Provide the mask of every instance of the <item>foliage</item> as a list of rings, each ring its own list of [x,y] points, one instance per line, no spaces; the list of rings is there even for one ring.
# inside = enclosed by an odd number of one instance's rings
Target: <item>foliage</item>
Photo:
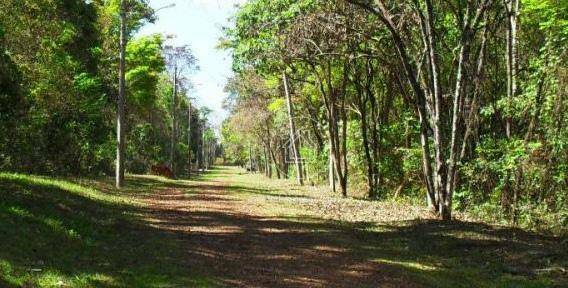
[[[0,234],[7,235],[0,244],[0,287],[55,287],[59,286],[80,287],[122,287],[191,286],[208,287],[213,286],[210,280],[194,270],[189,274],[175,262],[184,261],[179,244],[169,233],[141,224],[141,214],[146,205],[138,196],[151,192],[155,188],[167,185],[158,178],[129,178],[129,184],[121,191],[115,190],[111,182],[83,179],[67,180],[19,174],[0,173]]]
[[[58,175],[97,175],[114,173],[115,145],[114,135],[118,71],[119,0],[105,1],[73,1],[61,0],[23,1],[1,0],[0,8],[0,133],[7,136],[0,139],[0,169]],[[181,98],[175,110],[171,110],[172,82],[166,74],[166,46],[161,36],[157,35],[135,37],[137,31],[146,23],[154,20],[153,11],[145,0],[127,0],[126,4],[128,44],[126,49],[127,107],[127,138],[133,140],[127,144],[127,169],[131,172],[145,173],[153,165],[165,162],[170,148],[171,122],[173,112],[181,115],[189,109],[186,90],[179,94]],[[200,138],[197,124],[193,124],[192,139]],[[188,164],[187,157],[179,158],[179,167],[185,168]],[[192,145],[192,154],[197,154],[199,147],[196,140]],[[188,120],[178,125],[187,132]],[[195,112],[193,117],[194,123],[202,117]],[[185,155],[191,152],[185,147]],[[184,139],[180,138],[180,142],[187,143]]]
[[[268,176],[276,168],[277,176],[290,177],[295,169],[285,161],[287,154],[281,148],[290,137],[281,74],[287,73],[296,116],[292,119],[300,132],[302,157],[306,157],[307,177],[322,184],[341,180],[342,172],[348,174],[350,195],[359,196],[366,190],[368,197],[416,197],[422,201],[424,193],[436,196],[428,203],[443,217],[454,201],[459,209],[492,221],[511,223],[533,229],[548,229],[558,232],[566,226],[568,120],[565,115],[567,80],[568,3],[564,1],[522,1],[517,19],[522,27],[516,34],[508,33],[508,1],[472,1],[456,6],[443,1],[272,1],[254,0],[242,6],[236,15],[234,28],[227,30],[224,44],[233,54],[235,78],[228,86],[231,95],[228,100],[231,116],[224,125],[224,144],[235,158],[230,160],[242,164],[245,158],[258,158]],[[329,173],[329,158],[348,159],[340,170]],[[515,50],[510,58],[503,39],[512,41]],[[329,143],[336,143],[334,155]]]

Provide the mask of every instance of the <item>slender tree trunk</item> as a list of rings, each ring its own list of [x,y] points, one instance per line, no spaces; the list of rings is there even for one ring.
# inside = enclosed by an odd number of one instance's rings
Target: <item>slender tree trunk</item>
[[[437,206],[436,193],[433,176],[432,165],[432,158],[430,152],[430,146],[428,138],[429,123],[428,118],[426,98],[423,90],[417,80],[415,70],[408,55],[406,45],[400,36],[389,12],[381,1],[376,1],[378,6],[379,10],[372,10],[387,27],[393,39],[400,60],[408,80],[414,92],[415,99],[415,105],[417,108],[420,126],[420,141],[422,149],[422,156],[424,180],[427,188],[427,197],[429,206],[432,211],[437,211]]]
[[[249,143],[249,172],[252,173],[253,173],[253,161],[252,148],[252,144]]]
[[[201,146],[202,140],[201,142],[202,136],[202,129],[199,119],[199,117],[196,124],[197,130],[197,134],[198,136],[196,146],[196,153],[195,158],[196,172],[199,173],[202,166],[202,159]]]
[[[290,149],[280,149],[281,153],[280,152],[281,158],[281,162],[283,175],[284,179],[289,179],[289,164],[287,160],[289,156],[288,154],[289,150]],[[282,144],[285,145],[285,144],[286,143]]]
[[[323,152],[324,146],[324,140],[322,136],[322,134],[319,128],[318,127],[319,122],[320,124],[320,120],[318,116],[318,109],[314,107],[313,108],[313,103],[310,101],[306,101],[309,102],[305,105],[308,106],[306,110],[308,111],[310,118],[310,126],[312,129],[313,135],[314,135],[317,147],[317,155],[319,156]]]
[[[512,104],[512,102],[517,93],[517,86],[516,82],[517,74],[517,43],[516,45],[517,37],[517,23],[519,4],[519,0],[504,0],[504,2],[508,18],[507,33],[507,78],[508,80],[507,85],[508,109]],[[512,119],[510,115],[506,115],[506,134],[507,138],[512,138]]]
[[[281,170],[278,163],[277,158],[274,152],[270,147],[269,149],[269,153],[275,168],[276,169],[277,179],[281,179],[282,178],[281,174]]]
[[[367,169],[368,194],[368,198],[374,198],[376,195],[376,188],[374,185],[374,164],[371,158],[371,153],[370,153],[367,124],[367,117],[366,112],[361,111],[361,120],[360,129],[361,129],[365,158]]]
[[[524,140],[526,145],[532,139],[534,130],[536,129],[537,122],[540,117],[541,112],[543,104],[543,97],[542,97],[544,85],[544,79],[546,79],[546,73],[543,72],[539,78],[537,82],[537,89],[535,97],[535,107],[534,112],[529,123],[529,127],[527,129]]]
[[[282,79],[284,87],[285,94],[287,102],[289,123],[290,129],[290,144],[292,145],[293,153],[297,174],[297,181],[299,185],[304,185],[303,176],[303,172],[301,160],[301,156],[297,139],[296,130],[294,120],[294,111],[289,90],[288,85],[287,77],[285,71],[282,74]]]
[[[345,197],[347,196],[348,174],[348,167],[347,153],[348,155],[347,146],[347,133],[348,123],[347,119],[346,98],[346,89],[348,82],[348,72],[349,74],[348,60],[344,60],[343,73],[344,74],[343,79],[341,93],[341,112],[342,128],[342,132],[340,137],[341,143],[341,148],[340,152],[342,162],[343,170],[341,173],[343,177],[340,179],[340,183],[342,191],[342,195]]]
[[[204,145],[205,141],[204,142],[205,136],[205,125],[204,120],[203,120],[200,126],[202,126],[200,128],[201,136],[200,134],[199,161],[200,159],[199,167],[197,167],[203,171],[205,166],[205,158],[204,149],[205,149]]]
[[[475,27],[485,12],[485,3],[480,6],[476,9],[476,13],[472,15],[474,7],[472,3],[468,3],[465,14],[463,18],[463,24],[462,33],[460,41],[460,49],[455,85],[451,127],[449,155],[447,163],[446,194],[441,204],[440,209],[441,216],[445,220],[450,220],[452,213],[452,206],[454,190],[457,184],[456,177],[458,167],[460,160],[460,154],[458,150],[460,137],[462,137],[463,127],[461,122],[463,111],[463,100],[466,89],[466,85],[468,78],[465,69],[469,62],[471,46],[475,36]]]
[[[120,5],[120,40],[119,47],[120,45],[119,66],[119,89],[117,105],[117,148],[116,171],[116,187],[120,189],[123,186],[125,177],[125,132],[125,92],[126,88],[125,69],[125,52],[127,40],[126,29],[126,5],[125,0],[121,0]]]
[[[426,11],[424,24],[425,28],[424,42],[427,44],[427,49],[429,56],[429,68],[433,91],[434,113],[433,120],[434,144],[436,168],[434,171],[434,187],[436,192],[438,203],[438,212],[444,219],[449,216],[444,212],[447,212],[445,200],[448,196],[447,185],[447,164],[445,160],[446,140],[444,136],[444,128],[441,121],[445,116],[442,110],[444,106],[439,75],[439,67],[436,49],[435,45],[436,41],[434,33],[434,15],[433,6],[431,0],[426,0]]]
[[[483,33],[481,45],[479,52],[474,82],[473,94],[473,98],[470,105],[470,111],[468,115],[466,125],[464,137],[462,142],[462,146],[460,154],[460,159],[464,159],[466,155],[466,152],[469,140],[473,133],[474,122],[476,122],[478,107],[479,95],[481,92],[481,84],[484,64],[488,30],[487,25],[485,25],[483,29]]]
[[[191,100],[188,100],[188,126],[187,131],[188,137],[187,141],[188,145],[188,177],[191,177],[192,164],[191,159],[191,151],[191,135],[192,129],[191,131],[192,117],[192,105]]]
[[[336,192],[336,183],[335,174],[334,169],[335,171],[333,156],[332,157],[331,144],[332,143],[330,143],[328,159],[328,178],[330,189],[334,192]],[[331,138],[330,141],[331,142]]]
[[[207,141],[205,141],[205,130],[203,133],[203,151],[202,149],[203,157],[203,170],[206,171],[209,169],[209,160],[207,148]]]
[[[361,85],[354,80],[355,87],[356,93],[355,103],[357,106],[360,118],[360,129],[362,137],[364,153],[365,157],[365,163],[367,167],[367,181],[368,189],[367,193],[369,198],[373,198],[376,196],[375,175],[375,169],[374,171],[375,164],[372,157],[368,132],[369,129],[367,107],[368,98],[373,96],[365,95]],[[355,75],[360,75],[357,69],[355,69]]]
[[[269,154],[268,150],[269,151],[268,145],[267,144],[264,148],[265,169],[265,174],[268,178],[272,178],[272,170],[270,158]]]
[[[334,186],[336,178],[339,181],[340,189],[342,189],[342,179],[343,178],[341,165],[342,166],[340,153],[339,152],[339,133],[338,120],[337,118],[335,104],[331,104],[330,106],[328,131],[330,140],[330,155],[332,158],[332,165],[334,176]],[[330,103],[335,103],[335,101],[330,101]],[[342,195],[345,192],[342,190]]]
[[[210,150],[210,156],[209,167],[210,169],[214,167],[216,158],[216,146],[214,141],[211,141],[210,143],[210,147],[209,152]]]
[[[272,139],[271,135],[270,126],[267,122],[266,124],[266,128],[267,138],[266,144],[267,148],[267,153],[269,158],[268,162],[270,175],[268,176],[272,179],[272,163],[274,163],[274,166],[276,170],[278,180],[279,178],[280,180],[280,173],[278,165],[276,159],[272,150],[271,139]]]
[[[450,152],[447,171],[447,178],[446,183],[447,187],[445,192],[447,193],[441,202],[440,212],[444,220],[450,220],[452,212],[452,200],[456,182],[454,180],[456,174],[457,162],[460,162],[458,151],[458,139],[461,134],[461,126],[459,122],[461,113],[460,108],[463,96],[465,83],[464,82],[466,78],[463,71],[469,56],[469,39],[470,35],[469,28],[466,28],[464,38],[461,50],[459,58],[458,69],[456,79],[456,84],[454,96],[451,135]]]
[[[367,97],[368,97],[370,105],[371,117],[370,123],[371,135],[372,150],[371,163],[373,170],[373,184],[376,190],[379,190],[382,184],[381,180],[382,176],[380,168],[381,152],[380,128],[381,122],[378,111],[377,102],[370,86],[372,83],[370,80],[366,88]],[[372,77],[372,73],[369,73],[368,77]],[[377,191],[375,191],[375,196],[377,196]],[[371,63],[367,64],[371,66]]]
[[[176,115],[177,101],[177,77],[178,79],[177,70],[177,65],[175,65],[174,68],[173,82],[172,109],[171,114],[172,112],[172,133],[171,138],[170,159],[170,163],[173,175],[175,176],[176,174],[175,160],[176,154],[177,129],[176,125],[177,119]]]

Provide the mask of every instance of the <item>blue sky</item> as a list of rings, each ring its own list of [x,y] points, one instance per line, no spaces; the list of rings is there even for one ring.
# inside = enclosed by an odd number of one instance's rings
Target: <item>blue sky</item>
[[[227,79],[232,75],[231,68],[232,63],[230,55],[225,51],[216,50],[216,47],[222,34],[221,28],[229,24],[229,19],[236,11],[235,5],[243,3],[247,0],[150,0],[150,5],[156,9],[175,2],[176,6],[158,11],[158,19],[155,24],[147,24],[140,32],[141,36],[156,33],[174,35],[173,39],[168,40],[167,44],[174,45],[190,45],[199,62],[200,71],[193,73],[190,77],[194,86],[191,97],[197,97],[196,104],[200,106],[207,106],[213,110],[210,121],[213,125],[218,126],[226,116],[226,112],[222,108],[222,102],[226,95],[223,90]]]

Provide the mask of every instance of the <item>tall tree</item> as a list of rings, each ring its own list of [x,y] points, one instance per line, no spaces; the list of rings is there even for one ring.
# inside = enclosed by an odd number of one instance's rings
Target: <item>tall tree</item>
[[[289,122],[290,134],[290,138],[289,142],[292,148],[293,155],[296,168],[296,173],[297,181],[300,186],[304,184],[301,154],[299,148],[299,135],[296,130],[294,112],[292,101],[288,85],[288,81],[285,71],[282,75],[282,80],[284,88],[287,105]]]
[[[124,162],[125,164],[125,149],[126,145],[125,140],[125,93],[126,87],[125,70],[127,37],[126,32],[126,0],[120,0],[120,21],[119,66],[119,89],[117,101],[117,136],[116,171],[116,187],[121,189],[124,183],[125,169]]]
[[[191,50],[188,46],[181,46],[177,47],[171,46],[166,46],[164,52],[166,56],[166,60],[168,67],[172,74],[173,87],[171,115],[172,117],[172,122],[170,156],[169,162],[174,175],[176,174],[177,170],[175,166],[177,146],[177,133],[178,135],[177,126],[178,126],[177,117],[178,101],[177,103],[179,85],[181,85],[183,81],[187,80],[184,75],[196,68],[196,59]]]

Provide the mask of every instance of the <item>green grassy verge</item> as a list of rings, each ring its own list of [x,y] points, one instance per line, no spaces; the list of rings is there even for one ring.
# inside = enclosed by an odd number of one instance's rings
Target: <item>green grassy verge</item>
[[[170,184],[151,177],[129,177],[127,188],[119,192],[113,188],[110,179],[69,181],[16,174],[0,173],[0,287],[203,287],[214,286],[212,282],[190,267],[183,267],[183,253],[177,245],[175,236],[151,227],[141,219],[148,209],[138,199],[154,190],[163,188]]]

